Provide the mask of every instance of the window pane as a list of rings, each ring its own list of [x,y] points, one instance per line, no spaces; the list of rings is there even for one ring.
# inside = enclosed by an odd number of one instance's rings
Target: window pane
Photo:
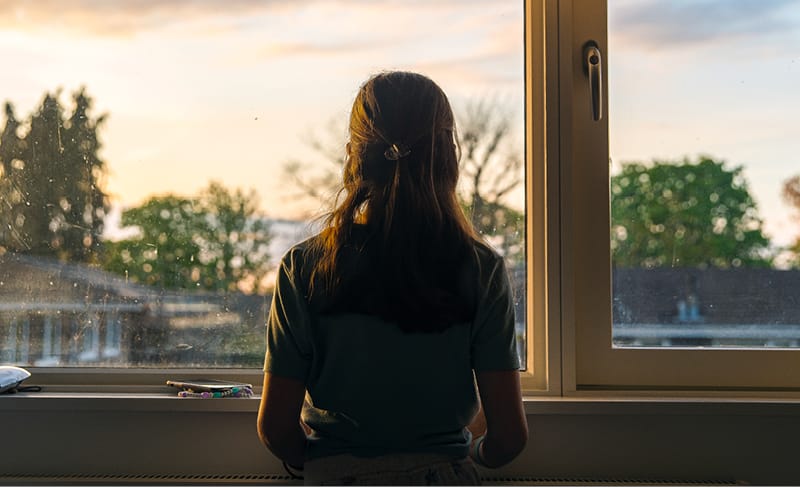
[[[800,147],[797,131],[797,108],[800,104],[800,59],[791,47],[800,39],[800,3],[789,1],[703,1],[609,0],[609,71],[613,288],[613,345],[620,347],[800,347],[800,168],[795,159]]]
[[[281,1],[267,2],[120,2],[101,4],[64,0],[57,8],[19,0],[3,10],[0,48],[6,65],[0,86],[6,104],[0,151],[0,363],[26,366],[261,367],[264,348],[264,328],[276,263],[289,246],[313,233],[312,221],[329,201],[342,163],[349,106],[358,87],[369,75],[388,68],[421,71],[437,81],[451,98],[461,129],[464,207],[484,235],[508,259],[518,297],[519,345],[524,358],[524,127],[523,2],[486,0],[470,2]]]

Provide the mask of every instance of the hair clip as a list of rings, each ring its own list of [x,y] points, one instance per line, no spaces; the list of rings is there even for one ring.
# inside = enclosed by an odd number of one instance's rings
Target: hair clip
[[[402,158],[407,156],[411,153],[410,149],[401,144],[392,144],[385,150],[384,154],[385,158],[389,160],[396,161]]]

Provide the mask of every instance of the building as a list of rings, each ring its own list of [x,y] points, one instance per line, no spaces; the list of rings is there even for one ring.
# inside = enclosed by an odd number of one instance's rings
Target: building
[[[269,297],[226,294],[171,292],[130,283],[121,277],[88,265],[60,262],[52,258],[6,253],[0,257],[0,363],[37,366],[149,366],[240,365],[237,360],[257,361],[263,358],[263,323]]]
[[[640,346],[717,346],[800,347],[800,280],[800,271],[759,268],[718,269],[678,268],[615,268],[613,274],[613,288],[614,340],[617,345]]]

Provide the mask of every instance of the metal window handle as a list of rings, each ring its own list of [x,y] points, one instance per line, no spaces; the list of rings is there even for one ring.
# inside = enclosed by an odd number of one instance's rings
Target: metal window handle
[[[602,58],[600,50],[594,42],[589,42],[584,49],[584,57],[586,73],[587,73],[590,94],[592,119],[595,121],[601,120],[603,111],[602,98],[603,87],[602,82]]]

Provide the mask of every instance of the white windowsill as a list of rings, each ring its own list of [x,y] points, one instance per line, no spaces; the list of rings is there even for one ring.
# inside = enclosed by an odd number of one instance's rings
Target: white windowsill
[[[627,397],[610,395],[587,397],[530,396],[524,399],[526,414],[531,415],[714,415],[724,414],[747,415],[800,415],[800,399],[791,398],[781,399],[708,397],[702,398],[670,397]],[[115,411],[148,412],[207,412],[256,413],[260,397],[203,399],[199,398],[180,398],[171,392],[31,392],[0,396],[0,413],[16,411]]]
[[[17,410],[32,411],[49,411],[58,410],[81,411],[125,411],[148,412],[253,412],[257,411],[259,401],[257,396],[249,398],[215,398],[211,399],[195,398],[179,398],[174,392],[156,393],[94,392],[27,392],[0,396],[0,413]]]

